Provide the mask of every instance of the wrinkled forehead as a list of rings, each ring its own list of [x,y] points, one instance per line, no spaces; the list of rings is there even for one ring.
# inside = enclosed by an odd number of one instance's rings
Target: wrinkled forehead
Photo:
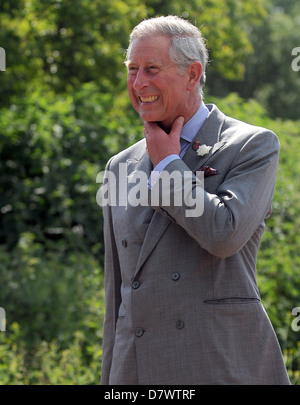
[[[131,62],[133,63],[145,58],[154,62],[161,63],[169,59],[170,37],[159,35],[154,36],[148,36],[140,38],[136,38],[132,40],[128,48],[126,58],[126,64]]]

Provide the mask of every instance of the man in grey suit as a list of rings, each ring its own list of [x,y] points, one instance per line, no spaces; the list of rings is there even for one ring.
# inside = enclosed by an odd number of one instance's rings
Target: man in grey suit
[[[126,61],[128,72],[128,91],[133,106],[144,122],[144,139],[110,159],[107,165],[103,193],[104,236],[105,240],[105,289],[106,295],[101,384],[123,385],[278,384],[290,384],[276,335],[261,302],[256,280],[256,260],[265,220],[270,215],[279,155],[279,142],[275,134],[263,128],[252,126],[226,116],[214,105],[204,105],[202,92],[208,56],[204,41],[198,29],[187,21],[173,16],[144,20],[132,31]]]

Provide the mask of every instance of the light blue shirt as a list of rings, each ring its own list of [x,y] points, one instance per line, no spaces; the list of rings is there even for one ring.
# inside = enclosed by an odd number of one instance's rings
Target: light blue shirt
[[[194,115],[182,128],[180,138],[181,147],[181,151],[179,155],[175,154],[170,155],[165,158],[157,164],[151,173],[149,180],[149,187],[151,188],[158,178],[160,174],[168,164],[174,160],[182,158],[187,150],[190,143],[194,138],[204,123],[207,118],[209,111],[202,100],[200,107]]]

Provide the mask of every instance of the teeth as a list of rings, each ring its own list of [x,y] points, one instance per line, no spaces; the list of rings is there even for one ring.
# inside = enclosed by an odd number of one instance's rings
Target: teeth
[[[140,97],[140,100],[144,103],[150,103],[156,101],[158,98],[158,96],[152,96],[148,97]]]

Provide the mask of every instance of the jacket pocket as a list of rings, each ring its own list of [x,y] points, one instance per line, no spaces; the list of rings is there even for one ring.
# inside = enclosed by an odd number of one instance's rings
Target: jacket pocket
[[[219,305],[222,304],[240,304],[259,303],[260,301],[260,299],[256,297],[230,297],[226,298],[214,299],[209,299],[204,301],[205,304]]]

